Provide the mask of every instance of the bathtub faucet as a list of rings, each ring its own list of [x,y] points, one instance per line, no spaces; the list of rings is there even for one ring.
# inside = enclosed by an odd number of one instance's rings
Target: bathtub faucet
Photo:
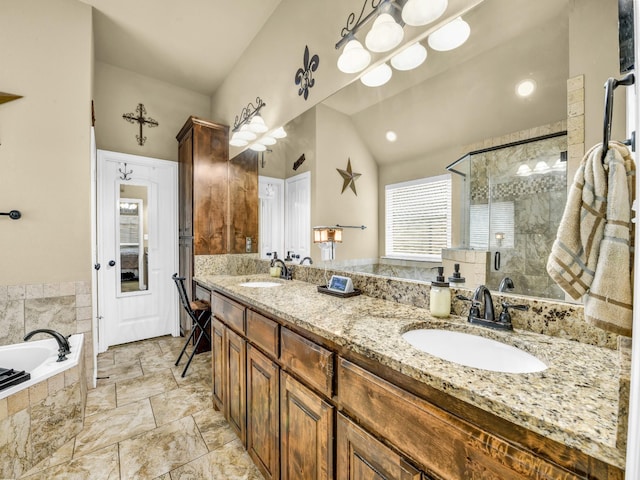
[[[28,341],[31,337],[38,333],[45,333],[53,336],[56,340],[59,346],[58,353],[58,362],[67,360],[66,355],[71,353],[70,350],[70,346],[67,338],[60,333],[50,329],[36,329],[27,334],[24,338],[24,341]]]

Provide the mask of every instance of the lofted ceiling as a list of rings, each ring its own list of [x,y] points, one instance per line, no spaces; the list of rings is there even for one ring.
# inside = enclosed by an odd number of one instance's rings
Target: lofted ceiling
[[[81,0],[93,8],[95,59],[100,61],[210,96],[224,80],[245,50],[279,4],[280,0],[103,0]]]

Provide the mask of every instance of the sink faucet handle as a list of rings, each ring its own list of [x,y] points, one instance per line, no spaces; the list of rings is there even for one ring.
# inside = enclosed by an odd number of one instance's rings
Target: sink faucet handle
[[[456,298],[463,301],[470,302],[470,309],[469,314],[470,316],[479,317],[480,315],[480,308],[481,302],[473,298],[470,298],[460,294],[459,293],[456,297]]]
[[[511,315],[508,309],[513,309],[523,311],[529,310],[529,305],[519,304],[512,304],[505,302],[501,302],[503,309],[499,317],[499,322],[505,324],[511,324]]]

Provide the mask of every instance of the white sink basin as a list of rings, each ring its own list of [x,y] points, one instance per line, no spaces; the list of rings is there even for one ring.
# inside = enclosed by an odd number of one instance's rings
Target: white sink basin
[[[467,366],[496,372],[513,373],[530,373],[543,371],[548,367],[537,358],[529,353],[512,346],[496,341],[475,335],[454,331],[434,329],[417,329],[405,333],[401,336],[414,347],[425,352],[445,360]]]
[[[257,288],[267,288],[281,286],[282,284],[278,282],[266,281],[252,281],[248,282],[240,283],[239,285],[244,287]]]

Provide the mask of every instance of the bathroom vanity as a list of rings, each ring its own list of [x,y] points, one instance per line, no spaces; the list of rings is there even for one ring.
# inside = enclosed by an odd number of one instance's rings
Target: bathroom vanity
[[[624,450],[617,447],[619,357],[615,350],[525,331],[495,332],[467,324],[464,318],[435,319],[425,309],[364,296],[342,299],[317,293],[316,285],[295,280],[268,287],[241,286],[268,279],[266,275],[241,276],[199,276],[197,284],[211,291],[213,354],[213,394],[215,407],[222,411],[266,479],[304,478],[477,479],[623,479]],[[538,373],[512,374],[475,369],[442,360],[415,349],[402,338],[402,333],[419,328],[444,328],[488,337],[524,349],[544,362],[548,368]]]

